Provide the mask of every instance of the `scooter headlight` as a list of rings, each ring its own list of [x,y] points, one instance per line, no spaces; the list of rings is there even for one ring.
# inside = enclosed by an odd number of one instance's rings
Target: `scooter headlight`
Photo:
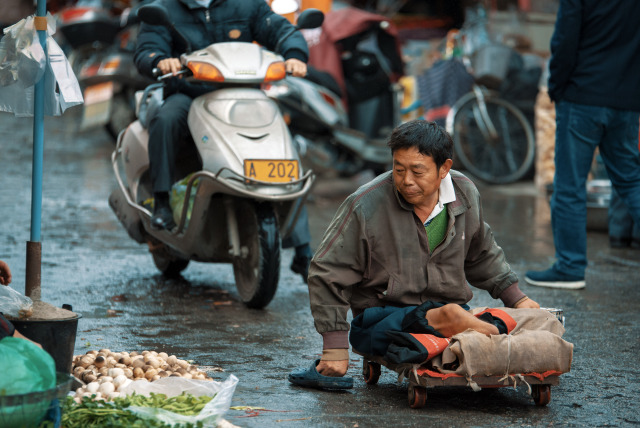
[[[208,102],[204,105],[207,111],[221,121],[231,126],[246,128],[257,128],[269,126],[275,120],[279,110],[273,101],[262,99],[230,100],[221,99]]]
[[[187,63],[187,67],[192,71],[194,77],[198,80],[216,82],[223,82],[225,79],[221,72],[214,66],[208,63],[195,61],[191,61]]]

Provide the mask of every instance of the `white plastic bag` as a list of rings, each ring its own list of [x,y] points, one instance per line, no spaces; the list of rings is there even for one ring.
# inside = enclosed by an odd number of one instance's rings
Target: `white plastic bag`
[[[83,103],[82,91],[67,59],[62,50],[51,35],[55,33],[55,19],[47,13],[47,44],[48,62],[41,45],[34,24],[34,16],[27,17],[5,30],[5,36],[0,43],[0,111],[11,112],[20,117],[30,117],[34,115],[34,99],[35,83],[44,77],[44,114],[51,116],[60,116],[67,108]]]
[[[43,76],[46,63],[46,58],[35,29],[33,16],[29,16],[4,30],[5,35],[0,42],[0,86],[9,86],[15,84],[19,84],[23,90],[27,87],[32,86]]]
[[[200,422],[206,427],[215,427],[230,407],[234,391],[238,381],[237,376],[231,375],[223,382],[188,379],[180,377],[165,377],[152,382],[144,380],[134,381],[120,392],[124,395],[129,395],[133,392],[147,396],[151,393],[161,393],[171,397],[185,393],[195,396],[205,395],[210,396],[215,396],[202,410],[198,415],[192,416],[181,415],[167,410],[155,408],[133,406],[126,408],[141,417],[148,419],[155,419],[171,425],[188,423],[193,424]]]
[[[0,286],[0,312],[13,318],[22,318],[30,316],[33,310],[33,302],[29,297],[25,296],[8,286]]]
[[[66,109],[83,103],[83,95],[76,77],[72,70],[71,66],[62,50],[53,38],[48,37],[47,47],[49,59],[45,75],[45,102],[44,111],[46,115],[58,116],[63,114]]]

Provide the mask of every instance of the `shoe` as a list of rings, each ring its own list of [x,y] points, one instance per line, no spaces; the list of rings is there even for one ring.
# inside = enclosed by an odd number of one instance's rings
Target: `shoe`
[[[321,389],[329,389],[340,390],[353,388],[353,378],[349,377],[335,377],[325,376],[321,374],[316,370],[316,366],[319,364],[320,360],[315,360],[310,368],[295,368],[288,376],[288,380],[292,383],[299,386],[309,387]]]
[[[152,229],[157,230],[166,230],[170,231],[176,227],[173,217],[173,213],[169,207],[158,206],[154,211],[150,224]]]
[[[630,246],[631,244],[631,239],[629,238],[624,238],[614,237],[610,236],[609,239],[610,247],[613,248],[619,249],[620,248],[626,248]]]
[[[299,256],[295,255],[293,259],[292,263],[290,267],[293,272],[301,275],[303,279],[304,283],[307,283],[307,279],[308,275],[310,260],[311,262],[311,257],[305,256]]]
[[[525,279],[529,284],[537,286],[553,288],[572,289],[585,289],[586,283],[583,277],[565,274],[558,271],[555,266],[555,265],[544,271],[528,271],[525,275]]]

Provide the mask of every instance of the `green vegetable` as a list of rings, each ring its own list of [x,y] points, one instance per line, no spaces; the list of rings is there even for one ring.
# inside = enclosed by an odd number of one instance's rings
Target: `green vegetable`
[[[103,427],[108,426],[114,428],[126,428],[131,427],[138,428],[155,427],[162,428],[171,426],[159,421],[141,418],[126,408],[133,406],[158,408],[189,416],[197,415],[213,397],[209,396],[201,396],[197,397],[184,392],[180,395],[169,398],[164,394],[151,393],[149,397],[137,394],[115,398],[111,401],[94,401],[88,397],[83,397],[81,403],[76,403],[72,397],[67,397],[63,405],[62,424],[65,428]],[[174,427],[189,428],[202,427],[202,422],[195,424],[186,424],[174,425]]]

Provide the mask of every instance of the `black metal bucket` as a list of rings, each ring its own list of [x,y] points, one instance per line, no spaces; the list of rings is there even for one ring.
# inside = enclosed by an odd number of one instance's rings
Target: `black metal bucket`
[[[28,338],[40,344],[53,358],[58,372],[70,373],[71,371],[78,321],[82,317],[78,313],[75,317],[67,319],[55,320],[11,320],[12,323],[19,332]]]

